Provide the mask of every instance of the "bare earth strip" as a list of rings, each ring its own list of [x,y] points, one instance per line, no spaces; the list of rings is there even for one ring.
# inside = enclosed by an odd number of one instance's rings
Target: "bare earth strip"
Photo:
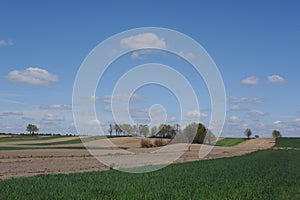
[[[88,150],[56,149],[28,150],[4,150],[0,151],[0,179],[5,179],[14,177],[31,176],[39,174],[60,173],[66,173],[107,170],[109,168],[97,160],[97,158],[104,160],[117,159],[120,166],[131,167],[142,166],[152,164],[165,164],[169,157],[178,154],[175,148],[168,149],[161,153],[154,152],[160,148],[139,149],[140,142],[140,138],[114,138],[110,140],[116,145],[122,147],[126,147],[127,151],[121,149],[117,149],[101,140],[88,142],[88,146],[98,146],[102,143],[105,148],[100,150],[92,150],[96,157],[92,156]],[[199,149],[202,147],[206,147],[198,144],[192,144],[190,150],[185,151],[176,162],[187,162],[199,160],[213,159],[220,158],[238,156],[250,153],[259,150],[272,148],[275,143],[274,139],[259,138],[250,140],[233,147],[221,147],[215,146],[209,154],[203,158],[199,159]],[[138,162],[131,162],[137,158]]]

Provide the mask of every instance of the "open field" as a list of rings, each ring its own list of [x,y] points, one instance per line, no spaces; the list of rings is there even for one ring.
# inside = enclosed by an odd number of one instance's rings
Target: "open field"
[[[109,143],[101,137],[83,138],[84,144],[73,141],[81,139],[77,137],[62,137],[44,140],[0,142],[0,179],[5,179],[13,177],[31,176],[40,174],[59,173],[65,173],[106,170],[110,168],[98,161],[97,158],[106,159],[115,158],[120,162],[120,166],[125,166],[129,168],[148,165],[153,163],[158,164],[165,164],[167,158],[179,152],[173,150],[167,150],[157,155],[156,151],[160,148],[140,148],[140,144],[141,138],[137,137],[131,137],[111,138]],[[222,146],[215,146],[210,153],[203,158],[199,158],[199,150],[207,145],[194,144],[190,145],[190,151],[187,150],[176,162],[180,163],[201,160],[238,156],[250,153],[256,151],[271,148],[274,144],[274,139],[267,139],[262,138],[258,139],[253,139],[245,141],[235,146],[228,147]],[[140,162],[128,162],[133,159],[133,155],[138,157]],[[91,155],[91,150],[95,156]],[[47,146],[43,144],[48,143]],[[85,149],[86,146],[89,150]]]
[[[282,147],[295,148],[300,148],[300,138],[277,138],[276,141],[276,145],[274,146],[278,147]]]
[[[132,174],[124,173],[113,170],[101,172],[93,172],[62,175],[43,175],[32,177],[4,180],[0,181],[0,199],[242,199],[246,200],[261,199],[300,199],[300,174],[299,167],[300,165],[299,152],[295,150],[285,151],[264,150],[239,157],[218,159],[177,164],[171,165],[166,168],[154,172],[142,174]]]
[[[244,138],[224,138],[224,139],[217,141],[215,145],[218,146],[234,146],[246,141],[248,139]]]

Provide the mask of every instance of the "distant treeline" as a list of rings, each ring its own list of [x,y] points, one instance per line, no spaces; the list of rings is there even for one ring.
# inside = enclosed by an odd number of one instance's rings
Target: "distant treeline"
[[[49,133],[36,133],[38,134],[34,134],[34,136],[77,136],[74,134],[65,134]],[[31,134],[25,133],[0,133],[0,135],[25,135],[32,136]]]

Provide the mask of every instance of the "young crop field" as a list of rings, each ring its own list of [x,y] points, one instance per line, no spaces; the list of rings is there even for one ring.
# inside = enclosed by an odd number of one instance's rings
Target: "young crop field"
[[[229,147],[231,146],[235,146],[247,140],[246,138],[225,138],[216,142],[216,146],[225,146]]]
[[[100,172],[94,172],[60,175],[42,175],[34,177],[10,179],[0,181],[0,199],[241,199],[245,200],[264,199],[300,199],[300,173],[299,169],[300,163],[300,152],[296,150],[282,151],[266,150],[239,157],[194,162],[171,165],[161,170],[149,173],[141,174],[130,174],[112,170]]]
[[[276,141],[276,145],[274,146],[279,147],[287,147],[296,148],[300,148],[300,138],[277,138]]]
[[[76,144],[88,142],[96,140],[103,139],[106,137],[104,136],[92,136],[90,137],[82,138],[78,138],[71,140],[56,142],[39,143],[27,144],[25,145],[36,145],[40,146],[40,145],[44,146],[49,145],[59,145],[72,144]]]
[[[30,135],[9,135],[11,136],[0,137],[0,142],[12,142],[25,141],[29,141],[46,140],[54,139],[58,138],[68,137],[70,136],[46,136]]]

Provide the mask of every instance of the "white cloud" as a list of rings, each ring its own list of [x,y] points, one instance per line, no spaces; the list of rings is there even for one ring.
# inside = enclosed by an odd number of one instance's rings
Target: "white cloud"
[[[173,116],[173,117],[168,118],[167,121],[168,122],[170,123],[178,121],[177,120],[177,118]]]
[[[275,121],[273,123],[274,125],[278,125],[282,123],[280,120]]]
[[[49,114],[45,115],[42,119],[43,121],[52,122],[64,121],[66,119],[62,116],[52,114]]]
[[[230,122],[235,123],[239,122],[241,120],[236,116],[231,116],[229,120]]]
[[[103,125],[103,124],[100,120],[96,119],[92,119],[94,120],[90,120],[86,122],[87,125],[92,126],[96,126]]]
[[[0,115],[1,116],[22,116],[25,114],[23,112],[19,111],[9,111],[5,112],[1,112]]]
[[[252,110],[248,112],[248,115],[252,117],[265,116],[265,113],[263,111],[257,110]]]
[[[300,124],[300,118],[297,118],[293,121]]]
[[[230,110],[233,111],[240,111],[244,109],[242,108],[238,105],[233,105]]]
[[[135,93],[131,94],[117,94],[113,96],[112,95],[108,95],[100,97],[91,97],[91,99],[95,100],[99,100],[100,98],[103,102],[107,103],[111,103],[112,99],[113,100],[116,102],[125,102],[129,100],[129,101],[134,102],[144,99],[143,98],[142,96]]]
[[[268,82],[271,83],[277,84],[281,84],[285,82],[285,79],[282,77],[278,75],[271,75],[273,76],[268,76],[267,79]]]
[[[63,104],[50,104],[52,105],[43,106],[39,107],[42,109],[51,110],[71,110],[72,108],[72,106],[71,105]]]
[[[128,49],[145,49],[143,50],[135,51],[131,54],[131,58],[134,59],[138,58],[143,59],[143,57],[141,57],[141,55],[152,52],[155,52],[155,50],[151,50],[148,48],[157,49],[167,49],[167,45],[163,38],[161,38],[157,35],[154,33],[143,33],[141,34],[140,34],[128,37],[121,40],[121,47]]]
[[[37,86],[46,85],[52,82],[54,82],[58,81],[58,77],[55,75],[50,73],[46,70],[40,68],[36,68],[30,67],[24,70],[17,70],[11,71],[8,75],[9,80],[15,82],[23,83]]]
[[[250,76],[252,77],[248,77],[241,81],[242,84],[248,86],[257,86],[259,81],[259,78],[255,76]]]
[[[15,44],[10,40],[1,40],[0,38],[0,46],[11,46]]]
[[[201,113],[197,110],[193,110],[188,112],[187,112],[186,116],[190,118],[201,118],[199,117],[204,118],[208,117],[208,115],[204,113]]]
[[[244,98],[246,97],[240,98],[236,98],[230,97],[228,100],[229,103],[261,103],[265,101],[265,99],[261,98]]]
[[[121,45],[123,48],[134,49],[153,48],[163,49],[167,49],[167,45],[163,38],[161,38],[157,35],[153,33],[143,33],[141,34],[140,34],[128,37],[121,40]]]
[[[191,59],[195,58],[195,55],[193,53],[189,52],[186,53],[182,51],[177,54],[182,57],[187,59]]]

